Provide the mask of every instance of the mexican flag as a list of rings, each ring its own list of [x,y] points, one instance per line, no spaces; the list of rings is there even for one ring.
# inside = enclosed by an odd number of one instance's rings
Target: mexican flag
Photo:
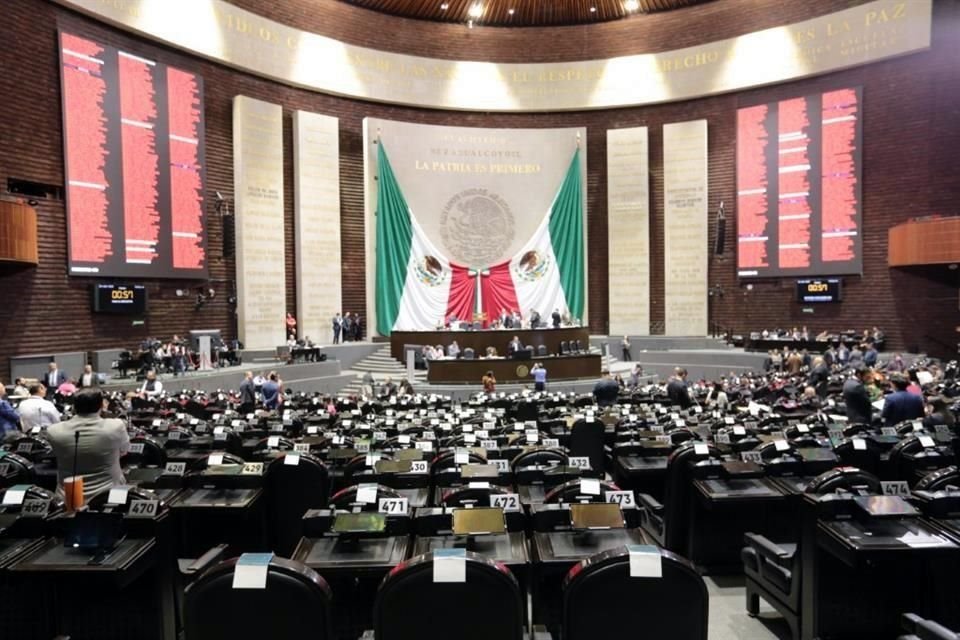
[[[533,235],[513,258],[496,265],[457,265],[441,254],[426,236],[406,202],[389,162],[384,145],[381,140],[378,144],[378,168],[376,246],[376,282],[377,332],[387,336],[394,330],[432,330],[454,316],[461,320],[471,320],[481,311],[489,321],[502,313],[519,310],[526,320],[534,309],[548,322],[553,311],[582,320],[584,304],[583,207],[580,153],[577,149],[549,210]]]

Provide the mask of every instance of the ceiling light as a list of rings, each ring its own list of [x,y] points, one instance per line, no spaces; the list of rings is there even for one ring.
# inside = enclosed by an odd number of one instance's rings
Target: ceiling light
[[[440,5],[440,9],[444,11],[448,10],[449,4],[445,2]]]
[[[589,8],[591,13],[595,13],[596,11],[596,7],[593,6]]]
[[[639,0],[626,0],[624,4],[625,10],[629,12],[637,11],[639,8]]]
[[[479,3],[475,3],[470,7],[468,11],[468,15],[470,18],[477,19],[481,17],[483,12],[483,6]]]
[[[512,8],[508,10],[508,14],[510,15],[514,15],[515,11],[513,8]]]

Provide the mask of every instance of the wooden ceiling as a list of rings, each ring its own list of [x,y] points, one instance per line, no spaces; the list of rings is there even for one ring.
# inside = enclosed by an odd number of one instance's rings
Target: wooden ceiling
[[[471,19],[476,26],[520,27],[584,24],[621,19],[635,14],[670,10],[703,3],[710,0],[341,0],[359,7],[380,12],[409,18],[447,22],[468,23]],[[479,18],[471,14],[471,8],[479,7]]]

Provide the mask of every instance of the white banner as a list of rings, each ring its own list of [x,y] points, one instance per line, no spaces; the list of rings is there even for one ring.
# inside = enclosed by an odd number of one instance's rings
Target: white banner
[[[669,336],[706,336],[708,329],[708,213],[707,209],[708,187],[708,167],[707,120],[698,120],[663,125],[664,211],[665,333]]]
[[[821,74],[929,48],[930,43],[932,0],[879,0],[801,22],[676,50],[607,59],[534,64],[457,61],[398,54],[352,45],[270,20],[221,0],[55,0],[60,4],[162,42],[237,68],[295,86],[366,100],[456,110],[493,111],[554,111],[617,107],[673,101],[727,92]]]
[[[631,128],[607,130],[607,198],[608,204],[609,334],[614,335],[650,335],[650,254],[649,216],[648,127]]]
[[[327,344],[333,342],[332,319],[341,309],[341,256],[339,154],[339,131],[337,118],[303,111],[295,111],[293,117],[295,207],[295,234],[298,332],[301,337],[309,337],[314,343]]]
[[[247,349],[270,349],[285,343],[285,263],[283,181],[283,130],[281,106],[242,96],[235,96],[233,106],[234,181],[236,227],[236,254],[239,339]]]

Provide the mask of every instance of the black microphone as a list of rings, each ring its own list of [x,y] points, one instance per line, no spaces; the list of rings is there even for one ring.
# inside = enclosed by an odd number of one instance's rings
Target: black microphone
[[[79,430],[76,430],[74,439],[75,441],[75,447],[73,465],[73,476],[75,480],[77,473],[77,464],[78,453],[80,434]]]

